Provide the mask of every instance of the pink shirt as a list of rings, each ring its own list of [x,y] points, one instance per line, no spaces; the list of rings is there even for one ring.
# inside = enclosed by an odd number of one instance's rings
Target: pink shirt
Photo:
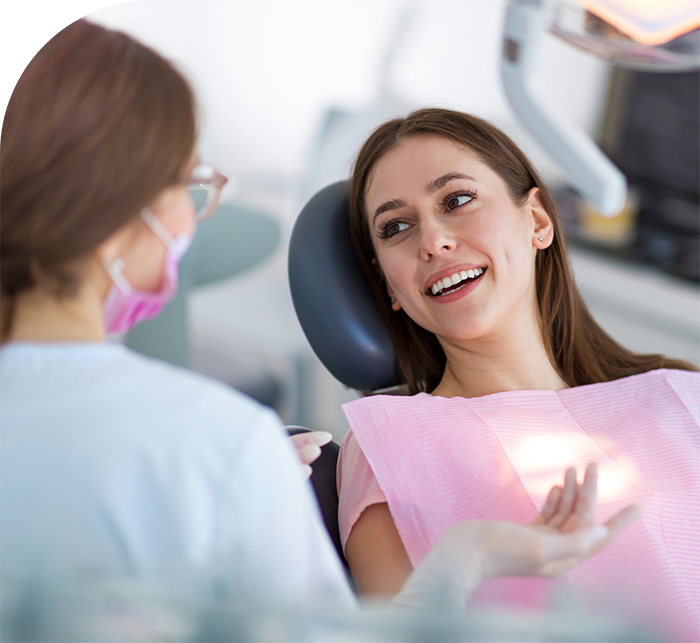
[[[343,442],[339,464],[341,538],[344,544],[361,511],[370,504],[386,501],[412,564],[419,563],[446,528],[462,520],[505,520],[522,523],[531,519],[543,505],[548,488],[561,481],[565,467],[574,465],[581,469],[590,461],[600,462],[598,520],[603,520],[631,502],[644,504],[645,514],[604,551],[574,568],[566,578],[583,608],[624,614],[636,623],[646,623],[680,641],[700,639],[700,374],[680,371],[659,370],[614,381],[558,391],[512,391],[476,398],[441,398],[428,395],[367,397],[343,406],[352,430]],[[484,582],[469,602],[525,607],[541,605],[556,582],[544,579],[501,579]]]
[[[342,442],[337,467],[337,484],[339,492],[339,507],[338,511],[341,543],[344,550],[348,538],[353,526],[365,509],[370,505],[386,502],[385,497],[364,454],[355,440],[353,433],[349,431]],[[348,479],[348,484],[343,484],[344,474]]]

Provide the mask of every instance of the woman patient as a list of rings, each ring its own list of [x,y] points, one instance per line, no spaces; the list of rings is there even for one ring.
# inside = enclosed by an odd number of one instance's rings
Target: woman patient
[[[585,610],[607,609],[652,626],[678,640],[698,639],[700,555],[698,551],[700,470],[700,378],[694,366],[657,355],[636,355],[616,343],[593,321],[574,284],[557,210],[551,194],[527,158],[507,136],[480,118],[441,109],[423,109],[380,126],[363,145],[355,164],[350,191],[350,230],[355,250],[389,328],[402,378],[411,396],[371,396],[345,406],[351,429],[343,443],[339,468],[341,538],[357,588],[366,596],[392,596],[446,528],[461,520],[529,521],[545,500],[550,479],[566,464],[600,463],[599,516],[604,519],[631,502],[643,504],[646,513],[605,551],[568,572],[565,581]],[[535,608],[546,603],[556,580],[489,579],[469,602]]]

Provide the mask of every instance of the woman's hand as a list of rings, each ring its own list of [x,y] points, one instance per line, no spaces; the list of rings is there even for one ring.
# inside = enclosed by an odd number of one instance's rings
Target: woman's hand
[[[398,603],[414,605],[421,604],[427,594],[437,586],[447,587],[457,606],[463,607],[471,591],[482,581],[494,576],[536,576],[559,577],[577,564],[601,550],[642,513],[642,507],[635,505],[625,508],[601,525],[594,524],[597,488],[597,465],[588,465],[583,483],[578,486],[575,469],[567,469],[563,488],[556,486],[552,488],[542,511],[531,523],[524,525],[491,521],[466,521],[449,528],[428,555],[414,571],[394,600]]]
[[[324,431],[307,431],[295,434],[289,437],[302,463],[302,468],[305,478],[309,478],[312,473],[312,469],[310,465],[320,457],[321,453],[321,447],[331,441],[333,436],[329,433]],[[304,428],[302,427],[287,426],[286,429],[295,428]]]
[[[578,563],[600,551],[616,538],[624,529],[641,515],[643,509],[637,505],[626,507],[603,524],[596,525],[594,521],[595,516],[598,476],[596,463],[587,466],[583,483],[579,485],[573,467],[566,471],[563,487],[556,486],[551,489],[544,507],[538,516],[526,526],[504,523],[483,523],[485,555],[484,560],[486,577],[500,575],[531,575],[557,577],[563,575]]]

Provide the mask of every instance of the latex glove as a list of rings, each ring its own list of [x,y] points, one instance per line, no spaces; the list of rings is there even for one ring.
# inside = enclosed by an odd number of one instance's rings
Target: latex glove
[[[310,465],[320,457],[321,453],[321,447],[331,441],[333,436],[329,433],[324,431],[308,431],[290,436],[289,438],[292,442],[302,463],[302,468],[305,478],[309,478],[312,473],[312,469]],[[302,427],[288,426],[284,428],[304,428]]]
[[[583,560],[603,549],[624,529],[641,515],[643,509],[635,504],[620,511],[603,525],[593,524],[597,487],[597,469],[596,464],[588,466],[583,484],[577,485],[575,469],[567,470],[563,488],[553,487],[542,511],[530,524],[524,525],[502,522],[468,521],[457,524],[446,531],[433,549],[416,568],[393,601],[400,604],[415,606],[423,605],[429,596],[439,593],[442,600],[449,600],[456,608],[463,609],[469,595],[480,582],[493,576],[535,576],[558,577]]]

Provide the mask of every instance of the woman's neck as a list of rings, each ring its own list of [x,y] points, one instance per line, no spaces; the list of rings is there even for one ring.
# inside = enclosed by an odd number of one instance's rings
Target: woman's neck
[[[15,300],[12,324],[8,341],[46,342],[104,341],[105,337],[101,294],[91,287],[83,287],[77,296],[69,298],[58,298],[39,288],[19,294]]]
[[[441,382],[431,394],[446,397],[477,397],[505,391],[522,390],[560,390],[568,387],[550,361],[538,328],[528,334],[519,331],[508,337],[501,336],[491,340],[479,340],[459,343],[441,342],[446,355],[446,365]]]

